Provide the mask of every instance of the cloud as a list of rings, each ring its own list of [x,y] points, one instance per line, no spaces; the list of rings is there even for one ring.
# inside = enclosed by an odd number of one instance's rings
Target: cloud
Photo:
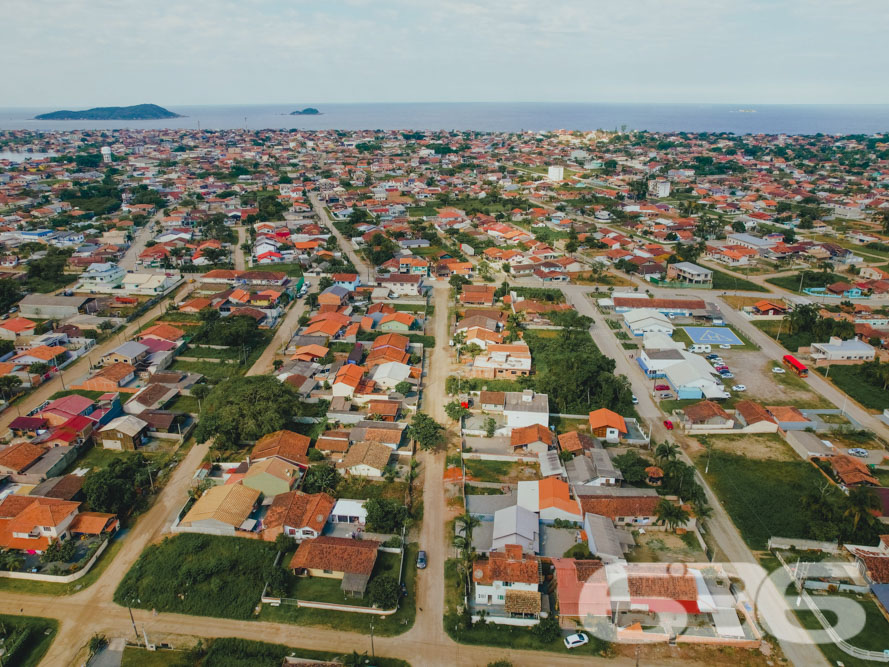
[[[870,72],[886,70],[889,60],[880,31],[889,17],[889,4],[881,0],[746,0],[742,3],[728,0],[565,0],[544,3],[537,0],[324,0],[191,0],[43,0],[4,7],[5,51],[15,55],[16,67],[7,67],[3,104],[30,106],[75,106],[153,101],[171,104],[385,101],[542,101],[889,102],[889,90],[873,84]]]

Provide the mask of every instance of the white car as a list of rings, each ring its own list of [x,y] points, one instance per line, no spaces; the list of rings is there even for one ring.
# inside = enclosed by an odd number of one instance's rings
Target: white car
[[[784,369],[780,367],[772,367],[772,373],[777,374],[784,374],[786,373],[785,369]]]
[[[637,405],[639,402],[638,398],[634,395],[632,395],[632,404]]]
[[[564,643],[567,649],[571,649],[587,644],[589,640],[588,636],[584,633],[577,633],[568,636],[564,638]]]
[[[732,386],[732,390],[739,392],[747,391],[746,390],[746,386],[742,384],[737,384],[739,385],[734,385]]]
[[[718,346],[721,348],[719,349],[731,349],[732,347],[731,345],[727,344],[722,344]]]

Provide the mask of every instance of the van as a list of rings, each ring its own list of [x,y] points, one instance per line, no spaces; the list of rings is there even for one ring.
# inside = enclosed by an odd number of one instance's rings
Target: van
[[[690,349],[694,353],[710,353],[712,348],[710,344],[693,344]]]

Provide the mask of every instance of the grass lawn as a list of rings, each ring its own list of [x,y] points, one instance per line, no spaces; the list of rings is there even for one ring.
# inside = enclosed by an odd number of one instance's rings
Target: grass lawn
[[[810,276],[802,281],[802,285],[803,289],[807,288],[822,287],[838,282],[846,280],[844,277],[833,273],[810,272]],[[766,282],[795,293],[800,293],[801,274],[793,274],[767,279]]]
[[[405,482],[393,482],[375,481],[357,476],[342,478],[337,486],[335,495],[339,498],[346,498],[363,500],[385,498],[401,501],[405,499],[409,485]]]
[[[292,598],[368,607],[372,605],[368,595],[362,598],[346,596],[341,588],[342,581],[338,579],[318,577],[300,577],[290,574],[288,597]],[[399,579],[400,554],[384,552],[379,552],[369,584],[378,576],[389,575]],[[292,557],[292,551],[285,556],[282,562],[287,563]]]
[[[457,559],[448,559],[445,563],[445,600],[446,610],[444,620],[444,629],[452,639],[462,644],[495,646],[520,650],[532,650],[563,653],[569,653],[561,637],[553,642],[545,643],[539,640],[529,628],[512,626],[478,623],[469,628],[464,628],[458,610],[461,603],[461,587],[457,570]],[[580,656],[608,656],[612,650],[609,644],[587,633],[591,640],[588,644],[571,650],[569,654]],[[541,664],[546,664],[546,660],[540,660]]]
[[[872,474],[880,481],[881,486],[889,486],[889,469],[883,468],[876,468],[872,470]]]
[[[736,277],[730,274],[715,269],[711,269],[713,272],[713,280],[712,289],[717,290],[747,291],[758,292],[769,292],[766,288],[758,284],[742,278]]]
[[[434,313],[434,304],[429,304],[428,307],[424,304],[401,303],[397,303],[392,304],[396,311],[401,311],[421,314],[425,312],[430,318]]]
[[[853,595],[839,595],[842,597],[853,600],[863,608],[866,615],[865,626],[857,635],[846,640],[855,647],[867,650],[880,652],[889,649],[889,623],[880,611],[877,605],[872,599]],[[856,666],[865,667],[876,663],[859,659],[845,653],[832,643],[826,643],[818,645],[822,652],[831,664],[843,664],[847,666]],[[822,630],[821,622],[806,607],[795,612],[802,625],[808,629]],[[830,623],[837,624],[837,614],[825,608],[822,612]],[[827,596],[813,595],[813,599],[817,602]]]
[[[465,484],[465,495],[503,495],[503,491],[501,488],[489,487],[483,487],[470,484]]]
[[[198,403],[197,399],[191,396],[180,395],[173,401],[167,409],[174,412],[198,413]]]
[[[258,604],[265,581],[265,571],[274,561],[276,550],[273,544],[256,540],[185,533],[174,537],[165,538],[162,542],[149,546],[125,576],[115,593],[114,600],[121,605],[133,600],[132,606],[168,612],[241,619],[252,619],[254,607]]]
[[[49,648],[58,630],[58,624],[55,620],[37,617],[6,615],[0,615],[0,623],[3,629],[3,647],[5,651],[2,657],[2,664],[19,667],[36,667]]]
[[[502,461],[492,461],[472,459],[464,459],[465,468],[475,481],[487,482],[504,483],[515,473],[520,464]]]
[[[847,366],[835,365],[830,367],[828,379],[844,392],[867,408],[880,411],[889,408],[889,390],[885,390],[881,385],[874,383],[862,373],[861,366]],[[825,374],[828,367],[821,367],[816,369],[818,373]]]
[[[211,347],[201,345],[190,346],[180,354],[182,356],[189,357],[215,359],[232,360],[236,360],[243,357],[242,351],[238,348],[234,348],[230,347],[225,349],[218,349]]]
[[[778,342],[789,351],[795,352],[801,347],[809,347],[815,339],[810,332],[801,331],[796,333],[791,333],[788,326],[780,321],[775,320],[753,321],[753,325],[774,339],[780,334]]]
[[[243,375],[249,367],[249,365],[241,365],[234,363],[220,363],[204,361],[200,362],[175,361],[169,369],[177,371],[200,373],[206,377],[208,381],[214,384],[226,379]]]
[[[286,657],[291,655],[306,660],[318,662],[341,662],[359,648],[358,654],[369,654],[370,646],[346,647],[353,650],[343,653],[312,650],[269,643],[232,638],[211,639],[209,649],[203,660],[194,662],[210,667],[280,667]],[[376,656],[372,663],[381,667],[409,667],[409,663],[399,659]]]
[[[187,663],[187,654],[183,651],[161,650],[153,651],[149,651],[145,649],[131,646],[126,646],[124,650],[123,656],[120,667],[165,667],[171,665]]]
[[[374,634],[382,636],[394,636],[406,632],[414,623],[416,612],[416,577],[425,575],[415,567],[416,558],[419,547],[415,542],[407,546],[404,562],[404,581],[407,588],[408,596],[402,599],[398,610],[390,616],[378,617],[359,613],[341,612],[286,605],[275,607],[264,605],[258,617],[261,621],[333,628],[347,632],[370,633],[370,621],[374,621]],[[384,567],[395,567],[388,572],[396,576],[398,560],[383,559]],[[338,602],[343,601],[341,593]],[[390,555],[381,553],[380,557]]]
[[[261,265],[255,265],[251,268],[254,270],[266,270],[280,272],[284,272],[289,276],[294,277],[303,276],[303,267],[298,263],[273,263],[275,264]]]
[[[719,497],[745,541],[752,549],[765,549],[769,537],[812,538],[807,517],[800,507],[800,500],[807,491],[818,488],[824,478],[811,463],[798,460],[791,461],[757,460],[741,455],[727,453],[714,449],[710,454],[709,472],[704,476]],[[696,456],[695,463],[703,474],[709,456],[704,452]]]
[[[100,391],[76,390],[65,390],[54,393],[47,399],[51,401],[71,395],[79,395],[93,400],[97,399],[105,393]]]

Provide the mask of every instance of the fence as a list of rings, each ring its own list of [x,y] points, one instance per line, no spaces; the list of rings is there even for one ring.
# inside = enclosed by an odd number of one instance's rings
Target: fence
[[[94,554],[86,564],[81,569],[74,573],[67,575],[51,575],[26,572],[0,571],[0,577],[6,578],[58,583],[70,583],[79,579],[86,575],[109,544],[110,540],[105,540],[98,548]]]
[[[776,549],[790,549],[794,548],[805,551],[821,551],[829,553],[837,553],[840,549],[838,543],[834,542],[818,541],[813,540],[777,537],[770,537],[767,547],[769,551]]]
[[[780,553],[774,552],[777,558],[794,582],[798,590],[800,598],[818,620],[824,630],[836,646],[845,653],[863,660],[876,662],[889,663],[889,653],[861,649],[842,639],[811,597],[804,589],[804,582],[800,582],[792,569],[781,556]]]

